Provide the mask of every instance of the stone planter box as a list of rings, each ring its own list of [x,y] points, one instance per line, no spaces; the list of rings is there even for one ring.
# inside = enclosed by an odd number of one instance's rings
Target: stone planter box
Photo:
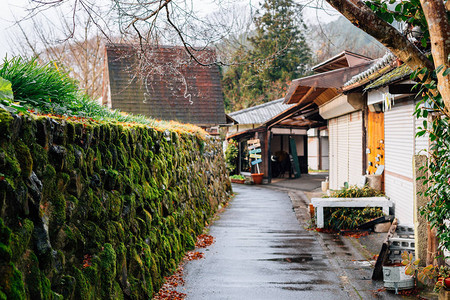
[[[323,207],[358,207],[362,208],[369,207],[382,207],[383,211],[386,215],[389,215],[389,208],[393,206],[392,201],[385,197],[363,197],[359,198],[312,198],[311,202],[316,209],[317,221],[317,228],[324,228],[324,218]]]

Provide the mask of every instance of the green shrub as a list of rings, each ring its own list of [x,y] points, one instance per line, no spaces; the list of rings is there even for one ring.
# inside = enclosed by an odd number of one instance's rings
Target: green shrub
[[[238,146],[237,142],[232,139],[228,142],[228,145],[225,152],[225,156],[226,166],[229,173],[232,174],[236,171],[237,167],[238,150]]]
[[[11,83],[15,101],[18,101],[25,106],[32,107],[44,112],[55,112],[59,114],[71,113],[72,104],[77,100],[78,87],[75,81],[61,68],[57,68],[56,64],[49,63],[42,65],[37,62],[36,59],[27,60],[20,57],[16,57],[9,60],[5,59],[0,69],[0,77],[10,81]]]
[[[356,208],[336,207],[334,208],[324,208],[324,212],[325,228],[339,231],[342,229],[354,229],[370,220],[384,215],[381,208],[368,207],[364,208]],[[385,196],[383,192],[371,188],[367,186],[360,188],[356,186],[351,186],[347,188],[343,188],[339,190],[333,191],[330,195],[324,197],[341,198],[375,197]]]
[[[229,177],[232,179],[246,180],[244,179],[246,178],[242,175],[233,175]]]
[[[368,197],[379,197],[384,196],[384,193],[382,192],[369,187],[367,185],[361,188],[357,187],[356,185],[345,188],[341,188],[343,189],[333,191],[330,195],[331,196],[325,196],[326,198],[330,197],[335,198],[349,198]]]
[[[381,208],[368,207],[364,208],[360,208],[332,207],[328,208],[324,207],[324,224],[325,228],[334,230],[338,231],[342,229],[355,229],[360,225],[365,223],[375,218],[380,217],[384,215]]]

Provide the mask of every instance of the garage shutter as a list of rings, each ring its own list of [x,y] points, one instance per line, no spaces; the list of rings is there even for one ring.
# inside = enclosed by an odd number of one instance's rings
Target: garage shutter
[[[332,189],[336,189],[338,185],[337,182],[337,168],[338,170],[337,163],[337,146],[338,142],[337,127],[337,120],[338,119],[335,118],[328,120],[329,140],[329,170],[330,188]]]
[[[401,224],[409,225],[413,225],[413,176],[412,161],[415,147],[414,142],[415,128],[413,112],[414,106],[412,102],[408,102],[407,104],[399,105],[398,104],[384,114],[385,120],[385,191],[387,195],[395,203],[395,214]]]
[[[349,118],[348,132],[349,150],[349,160],[348,165],[349,171],[348,182],[351,184],[357,184],[361,179],[363,172],[362,168],[363,164],[363,159],[362,154],[363,148],[362,143],[363,139],[362,112],[360,111],[350,113]]]
[[[344,115],[337,118],[330,119],[329,122],[330,159],[330,189],[340,189],[346,181],[351,185],[359,183],[362,173],[362,111],[358,111],[353,113]]]

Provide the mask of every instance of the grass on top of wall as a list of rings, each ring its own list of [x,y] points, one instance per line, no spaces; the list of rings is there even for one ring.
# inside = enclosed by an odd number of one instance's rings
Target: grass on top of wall
[[[173,121],[165,121],[157,120],[141,115],[134,115],[125,113],[118,110],[112,110],[91,99],[80,90],[76,81],[70,77],[64,66],[59,66],[55,61],[44,64],[39,63],[36,59],[27,59],[19,57],[14,57],[10,59],[5,58],[0,68],[0,77],[10,82],[14,98],[6,97],[0,90],[0,107],[16,113],[47,115],[99,123],[107,123],[122,124],[127,126],[142,125],[147,125],[161,131],[168,130],[184,133],[191,133],[204,138],[206,132],[199,127],[191,124],[183,124]],[[4,84],[2,88],[6,89],[8,85]]]

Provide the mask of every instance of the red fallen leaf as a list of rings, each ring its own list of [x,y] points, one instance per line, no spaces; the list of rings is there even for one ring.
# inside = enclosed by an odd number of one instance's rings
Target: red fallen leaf
[[[198,252],[190,251],[185,255],[184,260],[189,261],[196,260],[200,259],[204,257],[204,253]]]
[[[197,241],[195,245],[198,248],[205,248],[211,245],[214,241],[214,237],[204,234],[202,234],[197,237]]]
[[[0,176],[0,181],[2,181],[6,178],[4,176]]]

